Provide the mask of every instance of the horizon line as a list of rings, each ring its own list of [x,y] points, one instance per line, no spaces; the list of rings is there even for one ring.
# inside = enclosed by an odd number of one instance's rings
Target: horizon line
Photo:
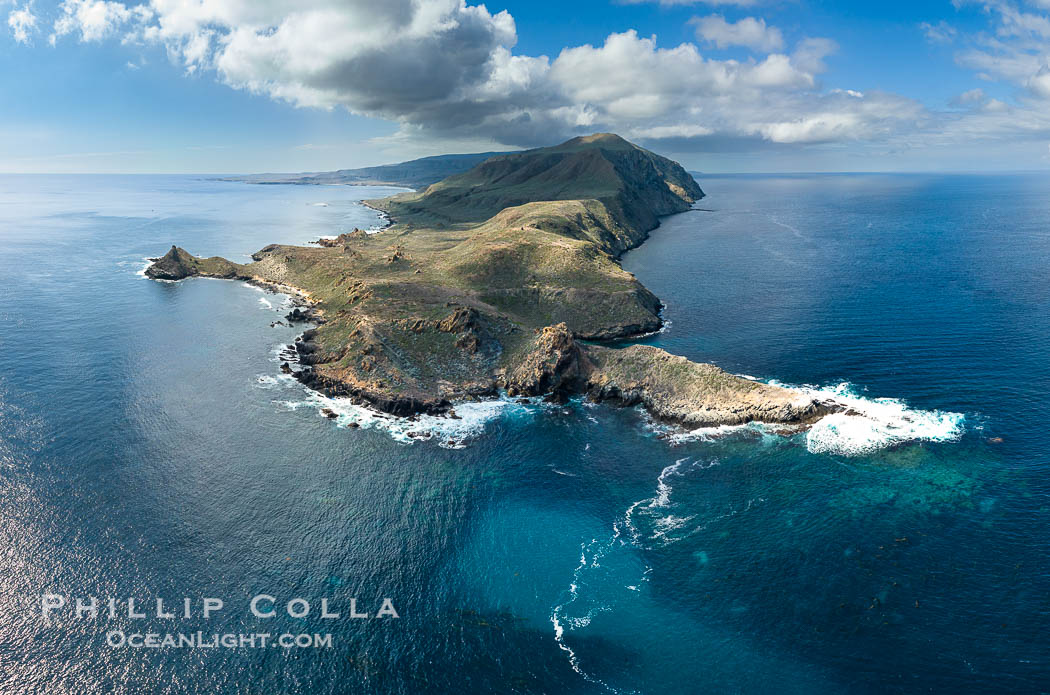
[[[690,175],[708,177],[745,176],[791,176],[814,175],[976,175],[1041,174],[1050,173],[1050,166],[1039,169],[966,169],[940,170],[936,169],[920,170],[831,170],[749,171],[728,172],[686,170]],[[0,171],[0,176],[191,176],[212,178],[328,173],[328,171],[294,172],[274,171],[264,172],[238,173],[222,172],[44,172]],[[344,183],[308,184],[273,182],[265,185],[319,185],[381,186],[387,184],[364,184]],[[234,183],[247,183],[242,181],[230,181]]]

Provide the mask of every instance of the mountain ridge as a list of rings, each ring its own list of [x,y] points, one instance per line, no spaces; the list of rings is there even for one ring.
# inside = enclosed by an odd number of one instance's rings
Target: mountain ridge
[[[362,185],[407,187],[415,189],[424,188],[449,176],[466,171],[485,159],[506,153],[500,152],[475,153],[435,155],[391,164],[318,172],[280,173],[267,173],[225,177],[219,180],[258,184],[323,185]]]

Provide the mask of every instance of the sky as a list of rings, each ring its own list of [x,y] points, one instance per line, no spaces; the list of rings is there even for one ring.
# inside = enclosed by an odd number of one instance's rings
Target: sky
[[[701,172],[914,171],[988,171],[1050,169],[1050,0],[887,0],[883,2],[832,2],[824,0],[505,0],[481,4],[443,0],[0,0],[0,173],[233,173],[319,171],[373,165],[441,153],[504,150],[550,145],[580,134],[612,131]]]

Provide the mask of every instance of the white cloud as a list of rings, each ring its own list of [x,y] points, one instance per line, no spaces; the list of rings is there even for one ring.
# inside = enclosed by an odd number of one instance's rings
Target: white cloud
[[[104,0],[63,0],[59,7],[61,14],[54,23],[50,41],[53,45],[58,38],[76,33],[80,34],[80,40],[84,42],[99,41],[113,34],[131,20],[148,20],[153,14],[145,5],[130,8],[119,2]]]
[[[970,46],[956,55],[956,61],[962,66],[973,69],[979,78],[987,81],[1008,83],[1025,90],[1018,98],[1018,106],[1023,109],[1036,108],[1046,111],[1050,106],[1050,15],[1022,11],[1008,2],[996,0],[981,4],[990,18],[992,31],[963,37]],[[1050,0],[1033,4],[1050,8]]]
[[[1050,99],[1050,67],[1044,66],[1041,70],[1027,80],[1026,85],[1035,95],[1044,99]]]
[[[771,141],[779,143],[810,144],[865,140],[884,138],[913,129],[924,122],[927,118],[921,106],[910,100],[894,95],[875,93],[866,95],[850,90],[831,93],[821,101],[826,108],[792,120],[784,119],[761,126],[761,133]]]
[[[822,73],[827,69],[824,60],[838,51],[838,44],[831,39],[823,38],[806,38],[799,42],[792,55],[792,60],[801,70],[815,74]]]
[[[26,44],[30,44],[30,35],[36,31],[36,18],[32,11],[32,1],[20,7],[11,11],[8,16],[8,25],[16,42]]]
[[[767,26],[763,18],[746,17],[736,22],[729,22],[721,15],[713,14],[708,16],[691,18],[690,23],[695,25],[697,38],[721,49],[733,46],[743,46],[758,52],[770,52],[782,49],[784,44],[783,36],[778,28]]]
[[[212,73],[227,85],[307,108],[338,108],[399,123],[399,132],[383,141],[400,147],[410,142],[483,143],[528,147],[598,130],[618,131],[629,137],[676,142],[684,147],[723,149],[754,148],[762,143],[801,144],[884,139],[916,127],[927,115],[916,102],[892,95],[823,89],[819,79],[838,44],[826,38],[806,38],[787,53],[780,31],[756,19],[698,24],[698,31],[715,45],[745,45],[762,54],[742,61],[707,58],[694,42],[666,48],[632,30],[609,35],[601,44],[567,47],[554,57],[515,54],[516,28],[512,15],[466,4],[463,0],[289,0],[152,0],[150,6],[128,6],[112,0],[64,0],[54,36],[72,35],[89,42],[120,34],[125,43],[158,44],[189,72]]]
[[[919,27],[924,33],[927,39],[933,43],[943,43],[945,44],[953,42],[958,33],[956,29],[943,20],[933,24],[926,22],[920,23]]]
[[[962,93],[953,100],[956,104],[962,105],[983,103],[986,99],[986,95],[983,89],[975,88]]]
[[[613,123],[630,136],[653,139],[686,139],[751,141],[764,140],[780,143],[811,143],[884,137],[923,117],[923,109],[914,101],[878,93],[867,98],[859,92],[835,91],[825,94],[813,92],[818,76],[800,68],[794,57],[774,53],[759,61],[720,61],[703,58],[693,43],[667,49],[657,48],[654,39],[638,37],[634,32],[611,35],[601,47],[585,46],[564,50],[552,64],[550,77],[564,95],[576,103],[587,103],[596,111],[598,123]],[[833,45],[821,43],[822,50],[805,54],[812,63]]]
[[[645,128],[639,128],[632,131],[633,137],[651,139],[685,138],[686,139],[712,135],[715,131],[712,129],[704,126],[692,124],[677,124],[679,125],[656,126]]]
[[[942,23],[921,25],[932,41],[950,40],[955,49],[955,60],[958,65],[972,70],[976,79],[1000,86],[999,92],[1010,95],[992,99],[982,88],[973,88],[951,99],[949,104],[953,109],[920,115],[912,127],[883,138],[900,151],[922,147],[939,147],[952,152],[963,150],[986,152],[990,144],[998,152],[1014,151],[1018,157],[1026,157],[1050,137],[1050,15],[1050,0],[1036,0],[1021,4],[1022,0],[953,0],[957,7],[969,4],[979,6],[987,18],[987,26],[977,31],[962,31]],[[801,123],[796,129],[800,133],[817,132],[819,128],[806,129]]]

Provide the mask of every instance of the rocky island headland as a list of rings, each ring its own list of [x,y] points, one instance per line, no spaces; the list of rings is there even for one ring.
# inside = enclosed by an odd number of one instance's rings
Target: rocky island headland
[[[175,280],[196,276],[238,279],[296,295],[306,306],[291,317],[316,323],[295,343],[302,369],[295,372],[302,383],[332,396],[344,396],[396,416],[449,413],[455,402],[497,395],[567,397],[578,394],[624,405],[642,404],[657,419],[691,428],[757,422],[805,426],[840,408],[793,390],[736,377],[710,364],[695,363],[649,345],[609,346],[659,329],[661,301],[619,265],[620,255],[643,242],[662,216],[684,212],[705,194],[681,165],[610,134],[596,134],[549,147],[490,157],[466,171],[416,191],[366,203],[390,216],[392,225],[375,235],[357,229],[313,247],[270,244],[252,255],[253,262],[241,265],[219,257],[199,258],[175,246],[145,271],[150,279]]]

